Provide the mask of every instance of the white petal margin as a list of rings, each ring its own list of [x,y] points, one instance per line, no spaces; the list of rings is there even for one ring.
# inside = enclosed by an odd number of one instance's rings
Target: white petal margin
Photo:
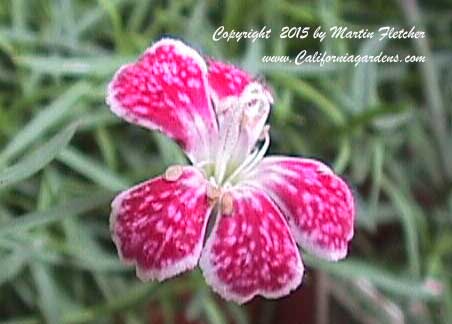
[[[117,116],[131,123],[135,123],[151,130],[165,131],[162,127],[157,125],[145,118],[139,119],[135,116],[131,115],[129,109],[125,109],[118,101],[116,98],[116,92],[114,88],[114,85],[120,74],[126,69],[137,64],[137,62],[133,62],[122,65],[116,72],[107,87],[107,92],[106,103]],[[181,41],[169,38],[163,38],[147,49],[142,55],[143,56],[154,53],[159,46],[172,45],[176,48],[178,53],[191,58],[198,64],[204,74],[207,74],[207,67],[203,58],[193,49],[189,47]]]
[[[123,249],[121,240],[119,238],[115,229],[117,221],[118,214],[123,201],[129,196],[132,191],[142,186],[149,181],[148,180],[124,191],[117,195],[111,204],[112,210],[110,216],[110,231],[118,252],[118,255],[122,263],[128,266],[136,266],[136,274],[139,279],[143,281],[157,280],[162,281],[175,276],[189,270],[191,270],[197,266],[202,249],[205,236],[206,229],[210,214],[212,210],[212,206],[206,209],[200,237],[191,253],[170,265],[167,266],[161,269],[146,269],[140,266],[137,261],[137,258],[129,258],[123,255]],[[186,167],[189,168],[195,170],[193,167]],[[197,189],[201,191],[201,186]],[[157,179],[155,178],[150,180],[151,181]]]
[[[202,252],[200,260],[200,267],[207,283],[211,286],[212,289],[226,300],[240,304],[244,304],[259,295],[269,299],[275,299],[283,297],[299,287],[302,281],[304,271],[304,267],[296,243],[289,230],[288,232],[296,253],[296,257],[295,274],[292,279],[279,289],[273,290],[258,289],[246,295],[240,294],[233,291],[219,278],[211,261],[212,259],[212,249],[216,236],[219,223],[221,217],[231,217],[231,215],[221,215],[220,211],[216,216],[215,224]],[[268,201],[281,218],[282,224],[288,227],[288,224],[276,205],[266,196]],[[254,187],[244,186],[243,189],[247,192],[251,192],[256,190]],[[259,190],[261,195],[266,195],[265,193]],[[260,251],[255,251],[255,253],[260,253]],[[238,189],[234,188],[234,192]]]
[[[114,114],[130,123],[136,124],[151,130],[159,131],[174,139],[184,141],[187,146],[187,154],[193,163],[204,158],[207,153],[203,151],[209,149],[205,147],[193,147],[196,143],[205,141],[206,134],[210,132],[216,133],[218,130],[215,113],[211,105],[208,91],[207,68],[206,63],[197,51],[187,45],[179,40],[168,38],[162,38],[146,50],[137,61],[126,64],[120,67],[116,72],[107,87],[106,103]],[[125,70],[138,65],[141,59],[147,55],[153,55],[157,50],[164,46],[174,46],[175,52],[183,57],[191,58],[199,68],[202,74],[202,81],[206,98],[207,119],[203,121],[197,106],[190,112],[182,109],[178,109],[179,118],[186,120],[192,120],[191,135],[184,133],[185,130],[172,127],[169,125],[153,121],[149,116],[141,116],[135,112],[147,109],[143,107],[125,108],[117,98],[118,92],[115,88],[120,76]],[[211,129],[205,122],[212,122]],[[185,86],[184,90],[189,91],[193,90]],[[155,113],[160,115],[164,111]],[[207,141],[203,146],[209,145]],[[152,102],[147,98],[149,104]],[[193,136],[196,138],[188,138]]]
[[[339,250],[333,251],[328,249],[324,249],[319,246],[313,242],[313,236],[302,232],[299,228],[295,223],[292,217],[287,217],[286,219],[288,223],[292,233],[296,241],[301,248],[317,256],[318,257],[328,261],[338,261],[344,259],[347,255],[348,250],[346,249]],[[269,190],[267,193],[277,204],[284,215],[290,215],[290,213],[287,209],[284,204],[278,196],[274,193]],[[257,183],[254,187],[261,188]],[[350,235],[353,236],[353,233]],[[252,185],[251,183],[248,184]]]
[[[346,233],[340,237],[340,241],[348,242],[352,239],[354,232],[353,224],[355,215],[354,199],[348,185],[325,164],[313,159],[276,156],[271,156],[263,159],[256,169],[250,173],[244,183],[266,192],[281,210],[286,217],[296,241],[302,248],[319,257],[329,261],[337,261],[346,257],[348,249],[347,244],[343,244],[342,248],[334,248],[323,246],[316,241],[321,235],[327,236],[322,226],[338,225],[343,224],[343,229]],[[306,208],[313,210],[309,205],[314,203],[321,206],[323,211],[329,209],[335,211],[334,215],[322,217],[322,211],[314,216],[313,220],[322,223],[310,231],[303,230],[297,223],[306,215]],[[298,214],[294,213],[295,207]],[[338,197],[338,193],[343,195]],[[288,207],[292,205],[292,210]]]

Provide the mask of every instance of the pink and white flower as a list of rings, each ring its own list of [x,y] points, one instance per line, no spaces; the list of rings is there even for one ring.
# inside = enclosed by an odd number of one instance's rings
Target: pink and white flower
[[[324,164],[315,160],[282,156],[264,157],[269,145],[269,134],[266,122],[273,99],[268,88],[235,66],[209,59],[205,60],[193,49],[178,40],[166,38],[156,42],[135,62],[120,68],[109,85],[107,102],[113,112],[127,121],[165,134],[179,143],[191,162],[191,166],[170,166],[162,176],[149,180],[119,194],[113,201],[110,222],[112,235],[121,259],[126,263],[135,265],[138,277],[143,280],[164,280],[193,268],[199,263],[208,284],[225,299],[243,303],[258,295],[273,298],[284,296],[300,285],[304,268],[296,243],[313,254],[328,260],[335,261],[345,257],[348,243],[353,235],[354,199],[346,183]],[[207,235],[209,219],[213,225]]]

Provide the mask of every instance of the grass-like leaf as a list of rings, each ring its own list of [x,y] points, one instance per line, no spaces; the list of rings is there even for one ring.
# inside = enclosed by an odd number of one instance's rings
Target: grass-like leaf
[[[57,324],[61,323],[61,309],[59,304],[59,300],[56,287],[54,281],[51,271],[44,265],[40,263],[34,263],[31,267],[33,277],[37,285],[37,289],[40,297],[39,300],[39,306],[43,313],[47,323],[52,324]]]
[[[6,282],[12,279],[21,271],[25,264],[26,258],[23,253],[17,252],[16,253],[12,253],[5,256],[0,256],[0,261],[2,265],[2,270],[0,273],[0,286]]]
[[[130,186],[128,181],[110,171],[106,168],[98,163],[87,157],[82,153],[74,149],[67,148],[59,155],[58,159],[81,174],[92,180],[99,185],[107,189],[114,191],[123,190]]]
[[[0,190],[6,187],[23,180],[31,176],[43,168],[55,158],[70,141],[74,134],[77,126],[74,124],[63,130],[46,143],[28,155],[12,166],[0,171]]]
[[[392,293],[400,296],[404,296],[410,298],[416,298],[428,300],[436,300],[440,298],[438,292],[430,288],[426,282],[421,280],[417,281],[408,279],[404,276],[400,275],[395,275],[384,269],[379,268],[368,263],[350,258],[344,261],[337,263],[326,262],[305,254],[304,257],[304,261],[309,265],[350,280],[354,280],[360,278],[366,279],[375,285]]]
[[[90,193],[85,196],[75,198],[47,210],[32,212],[5,222],[0,225],[0,237],[8,233],[14,233],[27,230],[34,227],[43,225],[60,220],[66,217],[74,216],[88,211],[103,205],[111,199],[112,195],[110,192],[101,191],[101,192]]]
[[[62,95],[49,106],[43,110],[22,129],[7,145],[0,155],[0,166],[10,159],[14,157],[35,141],[39,139],[43,133],[62,119],[70,110],[79,99],[89,88],[85,82],[80,82],[71,87]]]

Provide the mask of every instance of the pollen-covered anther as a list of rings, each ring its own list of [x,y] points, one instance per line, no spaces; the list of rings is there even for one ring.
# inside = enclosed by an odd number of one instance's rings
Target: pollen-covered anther
[[[210,183],[207,186],[206,194],[209,199],[210,203],[214,203],[220,198],[221,194],[221,189],[214,185]]]
[[[234,210],[233,205],[233,198],[232,196],[228,191],[221,196],[221,202],[220,207],[221,205],[221,210],[222,214],[226,215],[230,215],[232,214]]]
[[[171,182],[177,181],[182,175],[183,171],[182,166],[178,165],[172,165],[166,169],[164,176],[164,179]]]

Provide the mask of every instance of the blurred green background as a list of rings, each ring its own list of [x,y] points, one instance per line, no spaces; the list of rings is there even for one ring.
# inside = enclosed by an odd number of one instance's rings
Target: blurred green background
[[[452,150],[451,111],[452,89],[452,6],[451,0],[349,1],[253,1],[47,0],[0,0],[0,322],[5,323],[310,323],[452,323]],[[358,204],[356,228],[348,259],[338,263],[327,263],[303,253],[307,269],[302,286],[288,297],[271,301],[258,298],[242,307],[222,301],[207,287],[199,270],[162,283],[140,283],[133,271],[120,265],[110,237],[108,225],[109,204],[115,193],[133,184],[162,173],[169,164],[184,160],[178,148],[162,136],[128,124],[113,116],[104,103],[106,84],[120,65],[133,60],[149,45],[164,34],[182,38],[205,54],[233,62],[264,78],[274,90],[276,100],[271,117],[272,152],[320,158],[331,165],[353,185]],[[374,30],[383,25],[405,27],[414,25],[428,32],[428,39],[391,41],[383,43],[363,40],[282,40],[277,37],[282,26],[322,26],[328,29],[332,24]],[[420,64],[360,64],[300,65],[261,64],[262,55],[295,55],[300,49],[327,50],[332,53],[376,53],[425,55],[428,62]],[[273,29],[273,38],[260,42],[212,42],[212,32],[220,25],[241,30],[266,25]]]

